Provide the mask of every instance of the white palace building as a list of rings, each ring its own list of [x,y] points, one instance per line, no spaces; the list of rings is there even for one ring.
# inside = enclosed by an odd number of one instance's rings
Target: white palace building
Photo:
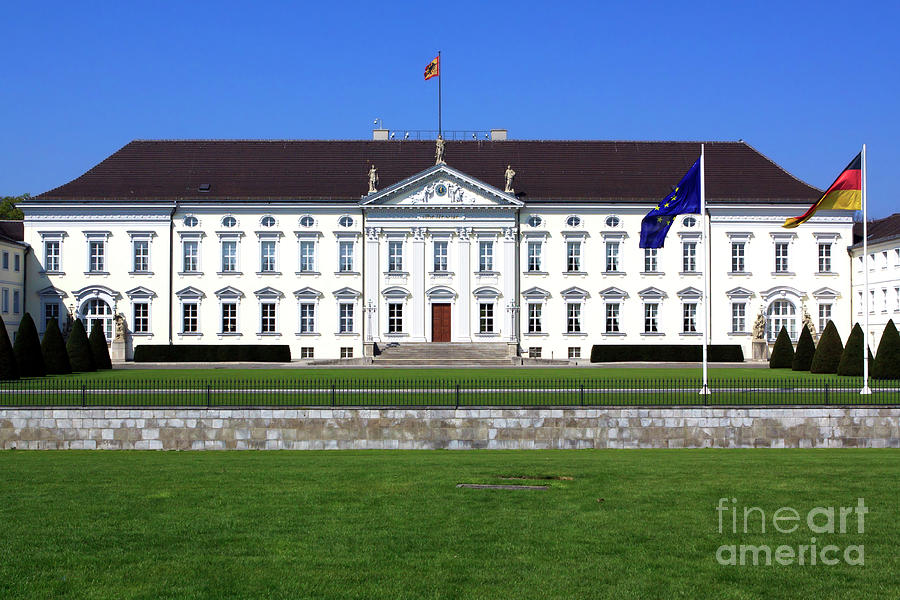
[[[444,142],[379,139],[368,141],[133,141],[72,182],[23,202],[27,292],[25,304],[42,332],[49,317],[101,319],[111,339],[115,313],[125,316],[128,357],[140,344],[289,344],[294,359],[358,358],[390,343],[496,343],[509,355],[587,359],[593,344],[699,344],[702,338],[703,255],[699,215],[678,217],[661,250],[639,249],[640,220],[677,183],[700,154],[700,142],[518,141],[495,129],[489,140]],[[845,340],[853,322],[851,275],[852,213],[822,210],[798,229],[782,229],[784,218],[802,214],[822,192],[796,178],[743,141],[705,143],[710,264],[711,344],[740,344],[749,358],[752,327],[759,313],[766,315],[769,341],[785,325],[796,341],[806,312],[819,332],[833,318]]]

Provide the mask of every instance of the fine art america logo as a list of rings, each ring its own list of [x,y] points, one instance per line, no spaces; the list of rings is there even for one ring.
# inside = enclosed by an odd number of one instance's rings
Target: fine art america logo
[[[770,566],[774,564],[809,566],[823,565],[832,566],[842,563],[853,566],[864,566],[864,545],[840,545],[829,543],[815,536],[827,536],[827,541],[839,541],[834,536],[845,534],[865,534],[865,516],[869,511],[862,498],[858,498],[856,506],[843,506],[815,507],[805,512],[786,506],[781,507],[768,514],[762,508],[755,506],[739,506],[736,498],[720,498],[715,510],[718,518],[718,533],[729,537],[742,535],[769,536],[800,534],[809,533],[808,542],[797,545],[779,544],[723,544],[716,550],[716,560],[720,565],[735,566]]]

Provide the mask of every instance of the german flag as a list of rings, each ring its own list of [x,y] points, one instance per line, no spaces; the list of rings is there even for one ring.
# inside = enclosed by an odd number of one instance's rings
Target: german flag
[[[426,67],[424,73],[424,79],[427,80],[433,77],[440,75],[440,57],[438,56],[433,59]]]
[[[861,210],[862,206],[861,199],[861,153],[856,156],[817,202],[801,216],[788,218],[783,225],[784,228],[794,228],[810,219],[817,210],[824,209]]]

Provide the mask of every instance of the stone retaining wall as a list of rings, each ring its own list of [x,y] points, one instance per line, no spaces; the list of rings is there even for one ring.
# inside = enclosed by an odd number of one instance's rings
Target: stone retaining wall
[[[20,409],[0,409],[0,448],[5,449],[346,449],[460,449],[609,448],[888,447],[900,448],[900,408],[672,408],[477,409]]]

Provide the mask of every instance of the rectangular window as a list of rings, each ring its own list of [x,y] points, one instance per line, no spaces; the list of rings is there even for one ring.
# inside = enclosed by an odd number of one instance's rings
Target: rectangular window
[[[644,272],[649,273],[654,273],[658,271],[658,248],[644,248]]]
[[[9,288],[2,288],[2,313],[9,313],[10,298],[9,293]]]
[[[60,307],[59,303],[55,302],[51,302],[44,305],[44,331],[46,331],[48,323],[52,319],[56,319],[59,326],[63,326],[59,322]]]
[[[582,331],[581,326],[581,303],[567,303],[567,333],[579,333]]]
[[[199,331],[198,322],[198,303],[184,303],[182,306],[183,325],[182,330],[183,333],[196,333]]]
[[[482,272],[493,271],[493,242],[487,241],[481,241],[479,244],[479,270]]]
[[[2,267],[5,271],[9,269],[9,252],[5,251],[3,251],[2,256]]]
[[[447,253],[448,255],[448,242],[444,241],[436,241],[433,243],[434,257],[434,272],[446,272],[448,269]]]
[[[859,290],[858,295],[858,314],[862,314],[864,308],[863,297],[863,292]]]
[[[222,260],[221,271],[225,273],[237,272],[237,241],[231,240],[226,240],[222,242]]]
[[[300,359],[314,359],[314,347],[300,347]]]
[[[542,305],[537,303],[528,303],[528,333],[542,333]]]
[[[896,287],[894,288],[895,302],[895,306],[894,310],[895,312],[900,311],[900,287]]]
[[[736,273],[741,273],[745,271],[745,242],[732,242],[731,247],[731,272]]]
[[[237,333],[237,304],[234,302],[225,302],[221,306],[222,324],[221,333]]]
[[[645,318],[644,329],[644,333],[658,333],[658,303],[645,303],[644,308]]]
[[[888,252],[883,250],[882,255],[882,269],[886,269],[888,265]]]
[[[133,305],[133,312],[132,327],[134,333],[149,333],[149,303],[145,302],[135,302]]]
[[[541,358],[542,356],[542,347],[530,347],[528,351],[529,354],[529,358]]]
[[[388,303],[388,333],[401,333],[403,330],[403,307],[402,303]]]
[[[686,273],[693,273],[697,271],[696,259],[697,253],[697,243],[692,241],[683,242],[683,267],[682,271]]]
[[[187,273],[198,272],[199,270],[199,241],[188,241],[183,241],[183,272]]]
[[[339,272],[353,272],[353,256],[354,244],[350,241],[341,241],[339,244]]]
[[[888,308],[888,289],[883,287],[882,292],[882,312],[887,312]]]
[[[17,315],[20,311],[20,291],[14,289],[13,294],[13,313]]]
[[[315,303],[299,303],[299,333],[306,334],[315,333]]]
[[[345,359],[353,358],[353,347],[340,347],[340,358]]]
[[[831,273],[831,244],[825,243],[820,243],[818,246],[818,269],[820,273]]]
[[[493,333],[494,329],[494,307],[493,303],[481,303],[479,312],[480,316],[479,321],[479,329],[480,333]]]
[[[788,272],[789,268],[788,259],[788,242],[777,242],[775,245],[775,273],[783,273]]]
[[[606,242],[606,272],[619,272],[619,241],[612,241],[610,242]]]
[[[260,272],[265,273],[271,273],[276,272],[276,242],[273,240],[262,240],[260,243]],[[310,268],[304,268],[303,248],[303,244],[309,244],[314,249],[313,242],[301,242],[301,271],[310,271],[314,270],[314,256],[311,255],[309,262]]]
[[[15,254],[14,257],[14,271],[18,272],[21,268],[21,257],[19,254]]]
[[[537,272],[541,271],[541,242],[533,242],[528,242],[527,248],[528,250],[528,272]]]
[[[135,240],[132,242],[133,246],[133,272],[140,273],[149,271],[149,241],[145,240]]]
[[[105,242],[101,241],[89,241],[89,256],[90,254],[89,269],[90,272],[100,272],[104,271],[105,263]]]
[[[900,248],[898,248],[894,250],[894,266],[900,266]]]
[[[300,241],[299,246],[299,250],[300,254],[299,259],[299,271],[302,273],[308,273],[315,272],[315,241]],[[273,244],[273,264],[274,262],[274,242],[269,242]]]
[[[746,322],[746,303],[740,302],[732,303],[732,327],[731,331],[735,333],[740,333],[745,332]]]
[[[60,241],[46,241],[44,244],[44,253],[45,251],[44,262],[45,270],[49,272],[56,272],[60,271]]]
[[[581,356],[581,347],[568,347],[568,359],[579,359]]]
[[[874,314],[875,310],[875,290],[870,290],[869,307],[869,312]]]
[[[388,241],[388,272],[401,272],[403,269],[403,241]]]
[[[581,271],[581,241],[567,241],[567,272],[577,272]]]
[[[825,303],[819,304],[818,311],[818,321],[819,333],[823,332],[829,321],[831,321],[832,307],[831,303]]]
[[[696,324],[697,303],[683,303],[683,333],[697,333]]]
[[[339,306],[339,333],[352,333],[354,330],[354,304],[350,303],[341,303]]]
[[[264,302],[260,304],[260,327],[261,325],[260,332],[264,334],[277,332],[276,325],[276,306],[274,302]]]
[[[606,326],[605,333],[619,333],[620,331],[619,323],[620,311],[620,304],[617,302],[610,302],[606,304]]]

